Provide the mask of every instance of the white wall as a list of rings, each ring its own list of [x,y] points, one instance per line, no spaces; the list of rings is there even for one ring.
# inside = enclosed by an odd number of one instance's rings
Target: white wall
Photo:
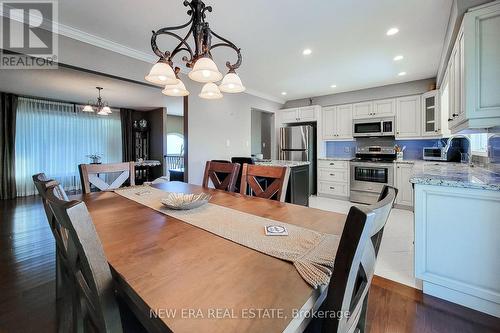
[[[206,161],[214,159],[229,159],[234,156],[251,156],[251,109],[255,108],[267,111],[272,111],[282,108],[281,104],[243,93],[237,94],[225,94],[221,100],[206,100],[198,97],[202,85],[188,80],[183,80],[190,92],[188,110],[188,125],[189,183],[196,184],[201,184]]]

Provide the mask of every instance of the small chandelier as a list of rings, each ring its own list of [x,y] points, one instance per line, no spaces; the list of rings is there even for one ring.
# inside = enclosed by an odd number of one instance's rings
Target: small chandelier
[[[221,91],[227,93],[236,93],[243,92],[245,88],[235,70],[239,68],[242,62],[241,49],[231,42],[212,31],[205,20],[207,11],[212,13],[212,6],[207,6],[200,0],[186,1],[182,4],[190,9],[186,12],[190,17],[189,21],[183,25],[163,28],[153,32],[151,43],[152,50],[159,58],[158,62],[153,66],[145,79],[154,84],[165,86],[161,93],[170,96],[185,96],[189,94],[184,84],[178,77],[179,67],[174,68],[172,59],[180,52],[188,53],[181,59],[190,70],[188,77],[193,80],[205,84],[199,96],[206,99],[218,99],[223,97]],[[218,69],[216,64],[212,59],[211,51],[218,47],[228,47],[236,51],[237,59],[235,63],[225,62],[229,72],[224,76]],[[168,35],[177,39],[180,43],[171,51],[161,52],[156,43],[156,38],[160,35]],[[190,27],[184,38],[171,31],[183,29],[189,26]],[[189,46],[188,39],[191,35],[194,40],[194,47]],[[212,46],[212,37],[218,39],[217,43]],[[214,83],[223,80],[219,86]]]
[[[98,91],[98,97],[96,102],[91,104],[90,100],[88,103],[83,109],[84,112],[95,112],[94,107],[97,111],[97,115],[107,115],[112,113],[112,112],[107,102],[103,102],[101,96],[101,91],[104,88],[100,87],[95,87]]]

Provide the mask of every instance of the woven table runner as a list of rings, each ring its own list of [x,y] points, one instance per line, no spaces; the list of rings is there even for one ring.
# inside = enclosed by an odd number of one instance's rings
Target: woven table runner
[[[138,186],[115,190],[115,193],[167,215],[210,232],[214,234],[239,244],[274,257],[291,262],[305,281],[315,288],[321,285],[325,285],[329,282],[339,241],[339,236],[315,231],[282,222],[261,217],[214,204],[209,203],[201,207],[190,210],[171,210],[161,204],[161,199],[167,197],[167,192],[148,186]],[[288,231],[288,236],[265,236],[265,226],[278,225],[286,227]]]

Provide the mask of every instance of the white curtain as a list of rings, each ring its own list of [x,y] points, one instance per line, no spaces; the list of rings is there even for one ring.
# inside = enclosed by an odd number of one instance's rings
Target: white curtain
[[[49,177],[58,180],[67,191],[81,189],[78,165],[84,163],[91,163],[87,155],[96,154],[102,155],[102,163],[108,163],[121,162],[122,153],[121,132],[121,123],[119,110],[112,109],[113,113],[107,116],[100,116],[95,113],[82,112],[82,107],[71,104],[27,98],[19,98],[17,110],[15,153],[15,160],[17,195],[22,196],[31,195],[36,193],[31,176],[42,171]]]

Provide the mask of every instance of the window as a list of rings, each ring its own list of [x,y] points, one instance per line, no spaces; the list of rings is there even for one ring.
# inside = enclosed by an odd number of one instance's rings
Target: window
[[[119,111],[113,109],[113,113],[107,116],[100,116],[95,113],[82,112],[82,107],[71,104],[26,98],[19,98],[17,110],[16,131],[16,150],[15,157],[17,196],[31,195],[36,193],[31,176],[37,173],[43,172],[49,177],[58,180],[66,190],[75,190],[81,188],[78,165],[84,163],[91,163],[87,155],[98,154],[102,156],[102,163],[121,162],[122,154],[121,131],[121,123]]]
[[[471,150],[472,152],[477,154],[478,153],[482,155],[483,154],[487,152],[487,148],[488,134],[486,133],[483,133],[479,134],[471,134],[469,135],[471,142]]]
[[[183,155],[184,149],[184,138],[182,134],[176,133],[171,133],[167,134],[167,155]]]

